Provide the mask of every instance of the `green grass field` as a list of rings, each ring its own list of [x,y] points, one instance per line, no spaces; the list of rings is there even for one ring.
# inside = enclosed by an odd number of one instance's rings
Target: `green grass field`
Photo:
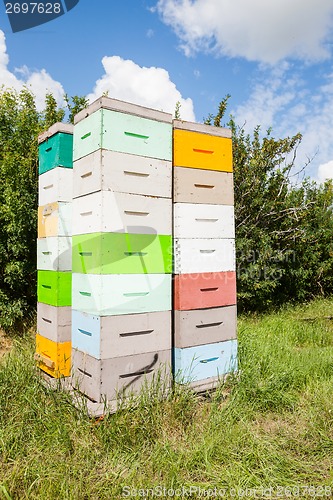
[[[201,498],[197,488],[201,487],[202,497],[210,489],[226,490],[225,498],[241,497],[241,492],[247,492],[247,498],[289,498],[287,487],[297,498],[333,497],[333,319],[333,300],[317,300],[307,305],[287,308],[277,313],[262,316],[239,318],[239,374],[208,397],[199,397],[185,389],[177,390],[162,402],[156,395],[143,394],[137,405],[106,417],[101,421],[91,420],[72,406],[68,395],[45,388],[40,382],[33,363],[33,340],[31,334],[20,340],[15,340],[13,350],[0,360],[0,499],[113,499],[141,497],[154,498],[138,491],[159,486],[174,490],[192,487],[192,498]],[[268,496],[260,490],[271,487],[277,496]]]

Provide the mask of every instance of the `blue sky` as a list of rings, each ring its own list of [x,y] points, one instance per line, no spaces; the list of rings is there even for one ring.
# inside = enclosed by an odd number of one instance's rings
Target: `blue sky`
[[[202,121],[210,113],[216,112],[219,101],[227,94],[231,94],[229,109],[238,123],[250,131],[259,123],[263,129],[273,127],[275,137],[281,137],[301,132],[304,136],[297,161],[301,167],[309,158],[313,158],[306,170],[307,174],[321,181],[333,175],[333,0],[217,0],[80,0],[79,4],[65,15],[39,27],[13,34],[5,12],[4,3],[0,3],[0,84],[19,89],[25,84],[31,87],[36,96],[38,106],[42,110],[45,91],[52,91],[61,106],[64,92],[70,95],[87,95],[91,101],[108,91],[109,96],[172,112],[177,101],[181,101],[181,115],[183,119]]]

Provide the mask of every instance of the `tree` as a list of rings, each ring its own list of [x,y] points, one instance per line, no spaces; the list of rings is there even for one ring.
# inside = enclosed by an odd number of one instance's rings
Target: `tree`
[[[52,94],[48,93],[45,99],[44,122],[44,126],[45,130],[46,130],[55,123],[62,122],[65,116],[65,110],[61,108],[59,110],[56,100]]]
[[[297,149],[302,139],[301,134],[279,139],[273,138],[271,128],[263,135],[258,125],[251,134],[246,134],[243,127],[238,127],[231,116],[227,125],[231,128],[233,140],[233,151],[236,235],[238,302],[241,310],[260,310],[292,300],[304,300],[321,293],[331,293],[333,289],[332,270],[333,266],[331,237],[333,229],[332,207],[333,203],[332,182],[321,185],[306,179],[297,184],[291,182],[291,173],[294,172]],[[226,109],[229,95],[221,101],[216,117],[211,114],[205,122],[220,127]]]
[[[85,97],[79,96],[73,96],[70,98],[66,93],[64,97],[67,107],[69,113],[68,122],[73,124],[75,115],[79,113],[82,109],[86,108],[89,104],[89,100]]]
[[[18,321],[26,319],[35,304],[36,294],[36,270],[37,184],[38,168],[37,137],[41,127],[40,116],[36,109],[33,95],[26,88],[18,93],[13,90],[5,90],[0,93],[0,249],[0,325],[4,328],[8,329],[14,326]]]
[[[37,229],[38,181],[38,135],[56,122],[64,120],[65,110],[58,107],[53,94],[47,94],[45,102],[45,110],[41,113],[37,112],[33,94],[26,88],[19,92],[9,89],[1,88],[0,93],[0,248],[0,326],[7,330],[17,328],[17,324],[29,318],[36,308],[36,251]],[[87,100],[83,97],[75,96],[70,99],[66,95],[66,100],[69,113],[69,121],[73,121],[75,114],[88,104]]]
[[[177,120],[181,120],[181,115],[180,113],[181,105],[180,101],[177,101],[175,107],[174,118]]]

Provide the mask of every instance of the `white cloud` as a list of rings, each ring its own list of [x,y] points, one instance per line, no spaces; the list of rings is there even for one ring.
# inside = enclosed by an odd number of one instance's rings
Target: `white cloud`
[[[9,61],[9,57],[7,53],[6,43],[5,38],[4,32],[0,30],[0,85],[7,87],[12,87],[17,90],[21,87],[19,81],[14,74],[10,72],[7,68]]]
[[[262,130],[265,131],[274,124],[276,115],[281,112],[292,102],[295,97],[294,89],[284,89],[284,92],[280,93],[275,90],[273,86],[262,83],[258,83],[255,87],[248,101],[244,104],[238,106],[235,113],[237,121],[240,125],[244,124],[244,128],[248,131],[252,131],[259,123]]]
[[[44,106],[45,95],[49,92],[53,94],[59,105],[63,105],[63,101],[64,89],[60,83],[52,79],[45,69],[38,71],[31,71],[25,66],[16,69],[14,74],[8,69],[9,57],[7,53],[6,42],[4,32],[0,30],[0,86],[4,86],[6,88],[13,88],[18,91],[22,89],[25,86],[29,88],[34,94],[36,98],[36,105],[38,110],[42,110]]]
[[[0,30],[0,68],[6,68],[8,64],[9,60],[9,58],[7,54],[5,38],[4,32]]]
[[[188,56],[197,51],[213,51],[220,54],[233,57],[240,56],[252,61],[259,61],[271,64],[289,57],[300,58],[304,60],[317,60],[329,56],[329,49],[326,43],[333,26],[333,4],[331,0],[191,0],[159,0],[157,4],[157,10],[166,24],[172,26],[181,41],[181,47]]]
[[[268,127],[273,127],[273,135],[278,138],[290,136],[300,132],[303,137],[297,156],[297,167],[302,167],[311,159],[310,163],[305,172],[313,178],[322,180],[326,173],[333,157],[333,143],[332,139],[333,121],[333,75],[327,75],[324,83],[314,89],[309,89],[294,68],[286,65],[283,70],[275,71],[261,70],[258,75],[258,79],[253,85],[250,97],[247,101],[232,111],[237,123],[244,126],[246,132],[251,132],[258,123],[264,133]]]
[[[301,82],[295,75],[288,77],[290,66],[286,63],[284,63],[272,69],[268,69],[263,66],[259,68],[256,81],[252,82],[252,86],[249,99],[244,103],[240,105],[231,113],[235,115],[237,123],[244,125],[245,130],[251,132],[259,123],[263,132],[270,127],[276,122],[276,118],[279,113],[287,112],[294,104],[295,100],[301,93]]]
[[[46,71],[47,70],[44,69],[30,73],[26,81],[26,85],[32,89],[32,91],[36,97],[36,107],[40,110],[44,108],[45,101],[45,97],[46,93],[51,92],[59,105],[63,105],[64,103],[63,97],[65,92],[61,84],[53,79]]]
[[[318,171],[318,178],[319,182],[323,182],[328,179],[333,179],[333,160],[319,166]]]
[[[181,103],[180,115],[182,119],[187,120],[194,121],[195,118],[192,99],[188,98],[183,98],[176,86],[170,79],[168,72],[164,68],[150,67],[142,67],[136,64],[131,60],[125,60],[117,56],[106,56],[101,60],[106,73],[97,81],[93,91],[88,97],[90,102],[101,96],[106,91],[110,97],[149,107],[171,113],[174,113],[177,100]]]

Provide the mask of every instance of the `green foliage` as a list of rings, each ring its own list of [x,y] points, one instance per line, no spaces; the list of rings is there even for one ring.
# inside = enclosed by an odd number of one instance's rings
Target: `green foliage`
[[[58,122],[62,122],[65,116],[65,109],[59,109],[56,100],[52,94],[48,93],[46,96],[45,101],[44,121],[44,125],[45,131],[54,124]]]
[[[177,101],[175,107],[174,118],[177,120],[181,120],[181,115],[180,113],[181,105],[180,101]]]
[[[85,97],[79,96],[73,96],[70,98],[66,93],[64,97],[69,113],[68,122],[73,124],[75,115],[88,106],[89,102]]]
[[[217,114],[216,115],[214,118],[214,123],[213,123],[215,127],[220,127],[222,118],[223,118],[227,108],[228,102],[231,96],[228,93],[225,98],[220,102]]]
[[[56,122],[64,120],[65,115],[65,109],[58,109],[56,101],[50,93],[46,97],[44,113],[38,113],[35,106],[35,99],[33,95],[28,89],[24,89],[20,92],[8,89],[0,89],[0,247],[0,327],[7,330],[17,328],[19,323],[23,323],[29,319],[36,306],[36,249],[37,227],[38,183],[38,135]],[[87,104],[87,100],[82,97],[75,96],[70,99],[66,97],[69,114],[69,120],[73,120],[74,114]]]
[[[36,110],[33,95],[25,89],[18,93],[12,90],[2,91],[0,95],[0,251],[0,325],[7,329],[15,326],[16,321],[24,321],[35,304],[36,274],[37,180],[38,171],[37,138],[41,125],[40,116]]]
[[[233,148],[236,234],[238,294],[238,303],[242,310],[262,310],[279,305],[286,301],[303,301],[319,294],[333,293],[333,248],[331,235],[333,231],[333,186],[330,181],[320,186],[307,178],[298,183],[293,182],[297,150],[302,138],[300,134],[280,139],[274,139],[271,128],[263,135],[258,125],[251,134],[246,134],[243,128],[238,126],[231,116],[227,125],[232,130]],[[217,115],[208,117],[206,123],[220,126],[230,95],[221,101]]]

